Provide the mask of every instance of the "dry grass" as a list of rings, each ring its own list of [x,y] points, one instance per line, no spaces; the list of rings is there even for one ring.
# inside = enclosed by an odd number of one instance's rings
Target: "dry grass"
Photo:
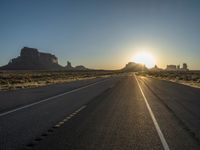
[[[168,71],[160,71],[158,72],[154,71],[150,71],[148,72],[138,73],[138,75],[145,76],[146,76],[159,79],[164,80],[170,81],[186,85],[197,88],[200,88],[200,71],[192,71],[180,72],[170,71],[172,72]]]
[[[106,71],[98,70],[100,71],[95,71],[89,70],[91,71],[1,71],[0,74],[0,90],[13,90],[27,88],[32,88],[49,85],[52,84],[61,83],[65,83],[77,80],[91,79],[93,78],[111,76],[120,72],[115,71]]]

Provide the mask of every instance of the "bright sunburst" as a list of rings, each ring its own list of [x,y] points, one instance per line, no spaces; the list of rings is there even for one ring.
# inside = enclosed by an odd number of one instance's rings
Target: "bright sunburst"
[[[137,53],[133,58],[133,61],[136,63],[144,64],[146,67],[151,68],[155,65],[155,59],[151,53],[147,52],[141,52]]]

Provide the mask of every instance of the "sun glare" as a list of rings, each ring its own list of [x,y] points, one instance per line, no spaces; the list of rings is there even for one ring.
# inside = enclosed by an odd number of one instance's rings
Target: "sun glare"
[[[144,64],[147,68],[150,68],[154,67],[155,63],[155,59],[151,53],[145,52],[141,52],[137,53],[133,58],[133,61],[136,63]]]

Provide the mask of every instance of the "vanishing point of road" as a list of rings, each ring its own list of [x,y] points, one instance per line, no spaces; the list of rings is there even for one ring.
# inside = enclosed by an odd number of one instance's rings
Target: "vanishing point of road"
[[[65,84],[58,84],[37,88],[3,92],[0,92],[0,150],[17,150],[21,149],[40,150],[163,150],[200,150],[200,90],[198,89],[179,84],[146,77],[140,77],[133,74],[123,74],[117,76],[78,81]]]

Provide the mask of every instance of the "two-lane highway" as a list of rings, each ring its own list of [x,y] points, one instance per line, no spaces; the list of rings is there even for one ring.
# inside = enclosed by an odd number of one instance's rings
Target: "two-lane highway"
[[[121,79],[119,83],[113,88],[103,94],[87,105],[87,107],[76,116],[67,122],[61,127],[57,130],[51,135],[46,138],[40,143],[33,148],[36,149],[44,149],[48,147],[48,149],[52,149],[89,150],[94,150],[111,149],[115,150],[118,149],[122,150],[129,149],[129,150],[136,149],[155,149],[159,150],[163,149],[162,143],[161,143],[155,127],[152,120],[142,95],[136,81],[133,76],[128,76]]]
[[[198,97],[200,94],[200,90],[169,82],[146,78],[137,77],[132,74],[124,74],[124,75],[100,80],[86,81],[83,83],[75,83],[73,87],[69,90],[59,92],[60,86],[67,88],[70,84],[43,88],[43,99],[39,99],[39,94],[34,95],[36,89],[29,90],[33,95],[32,100],[24,104],[24,98],[20,99],[18,91],[16,94],[16,99],[19,99],[19,106],[13,102],[7,103],[5,111],[1,111],[0,122],[0,149],[4,150],[27,149],[42,150],[46,149],[51,150],[104,150],[140,150],[145,149],[162,150],[174,150],[179,149],[183,150],[190,149],[200,149],[200,145],[198,135],[198,114],[197,110],[199,101]],[[58,91],[48,96],[48,91],[52,91]],[[193,102],[188,105],[188,101]],[[10,94],[5,92],[3,95]],[[193,111],[191,107],[195,107]],[[185,92],[183,94],[179,91]]]
[[[6,107],[2,109],[7,111],[1,111],[0,116],[0,150],[8,150],[19,149],[23,148],[26,144],[30,143],[36,137],[44,133],[55,125],[63,118],[84,105],[102,93],[116,84],[120,78],[112,77],[111,78],[82,81],[64,85],[65,84],[46,87],[35,89],[29,89],[16,91],[4,92],[0,93],[0,95],[4,95],[0,99],[0,103]],[[41,93],[37,91],[42,91]],[[39,95],[41,95],[42,99]]]
[[[66,122],[59,128],[53,131],[54,132],[39,142],[33,142],[32,148],[41,150],[46,148],[51,149],[56,149],[60,150],[67,149],[75,150],[84,149],[99,150],[103,149],[114,150],[118,149],[122,150],[127,149],[127,150],[138,149],[152,149],[156,150],[165,149],[182,149],[180,150],[189,149],[200,149],[199,142],[191,133],[174,113],[156,97],[152,91],[150,91],[144,83],[144,79],[139,77],[137,79],[132,75],[121,78],[119,83],[87,105],[87,107],[78,114]],[[160,88],[165,87],[165,82],[160,81],[161,83]],[[191,91],[196,89],[191,88],[184,91],[191,93]],[[170,85],[168,88],[171,86],[182,86],[176,84]],[[166,93],[165,97],[171,93]]]

